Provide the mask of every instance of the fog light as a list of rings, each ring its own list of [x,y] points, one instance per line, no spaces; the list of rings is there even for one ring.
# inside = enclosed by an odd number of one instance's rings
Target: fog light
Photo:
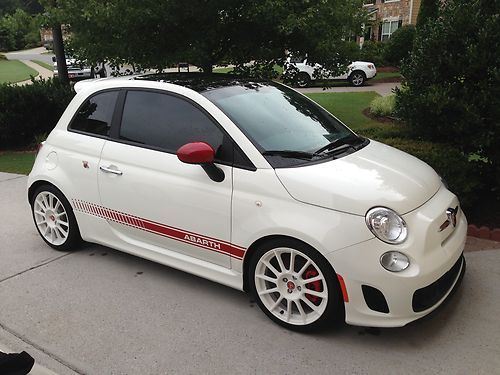
[[[380,260],[381,265],[387,270],[393,272],[399,272],[404,270],[409,267],[410,262],[407,256],[401,252],[393,251],[384,253],[381,257]]]

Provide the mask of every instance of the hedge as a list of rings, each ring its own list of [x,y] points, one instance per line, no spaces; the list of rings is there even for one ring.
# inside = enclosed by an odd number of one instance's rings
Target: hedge
[[[36,138],[43,134],[50,132],[54,127],[67,106],[75,94],[69,86],[62,84],[58,79],[38,80],[33,79],[32,84],[21,86],[10,85],[6,84],[0,85],[0,149],[25,149],[33,145]]]

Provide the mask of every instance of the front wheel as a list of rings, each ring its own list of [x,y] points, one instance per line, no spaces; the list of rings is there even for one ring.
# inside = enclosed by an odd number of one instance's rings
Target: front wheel
[[[250,285],[253,293],[260,307],[272,320],[289,329],[300,331],[311,331],[344,320],[344,313],[338,281],[332,268],[323,257],[312,248],[299,241],[291,240],[271,241],[260,247],[253,256],[250,265]]]
[[[38,188],[33,195],[31,203],[32,212],[35,225],[41,237],[48,245],[57,250],[64,251],[70,250],[76,247],[81,241],[79,230],[72,208],[68,201],[58,189],[50,185],[43,185]]]

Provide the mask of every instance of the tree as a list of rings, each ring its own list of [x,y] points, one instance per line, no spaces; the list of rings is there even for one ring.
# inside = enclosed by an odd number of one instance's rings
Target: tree
[[[439,12],[441,0],[422,0],[417,18],[417,22],[416,23],[417,27],[422,26],[429,21],[437,19]]]
[[[0,18],[0,51],[14,50],[32,47],[39,45],[40,41],[39,26],[39,20],[37,16],[33,16],[18,7],[14,13],[6,15]]]
[[[97,0],[66,0],[60,4],[64,24],[70,25],[70,35],[69,46],[80,59],[86,60],[93,65],[106,60],[113,65],[131,64],[138,67],[160,69],[185,61],[196,65],[209,73],[214,65],[229,64],[242,65],[252,60],[270,65],[275,62],[283,62],[285,49],[302,54],[308,54],[310,62],[320,61],[337,73],[350,62],[349,36],[358,30],[362,15],[362,0],[195,0],[191,1],[173,0],[111,0],[104,2]]]
[[[63,84],[69,85],[69,79],[66,61],[66,57],[61,24],[62,15],[60,1],[56,0],[40,0],[46,11],[44,15],[43,23],[46,27],[50,27],[52,30],[54,52],[56,56],[56,61],[59,81],[60,79]]]
[[[492,191],[500,185],[500,44],[498,36],[500,32],[500,0],[448,0],[444,4],[439,17],[433,22],[418,28],[411,59],[404,64],[401,71],[405,78],[404,86],[397,93],[397,105],[401,116],[417,135],[425,139],[451,144],[471,160],[477,160],[476,176],[470,177],[480,179]]]

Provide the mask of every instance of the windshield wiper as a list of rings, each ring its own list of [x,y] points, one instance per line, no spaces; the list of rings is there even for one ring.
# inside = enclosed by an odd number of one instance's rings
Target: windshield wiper
[[[354,146],[354,145],[363,141],[363,138],[361,138],[352,134],[350,134],[344,137],[339,138],[322,147],[313,153],[314,156],[320,155],[326,151],[330,153],[341,150],[345,148],[349,148]]]
[[[269,156],[280,156],[286,158],[306,159],[308,160],[312,159],[316,155],[312,153],[302,151],[286,150],[270,150],[262,152],[262,155]]]

